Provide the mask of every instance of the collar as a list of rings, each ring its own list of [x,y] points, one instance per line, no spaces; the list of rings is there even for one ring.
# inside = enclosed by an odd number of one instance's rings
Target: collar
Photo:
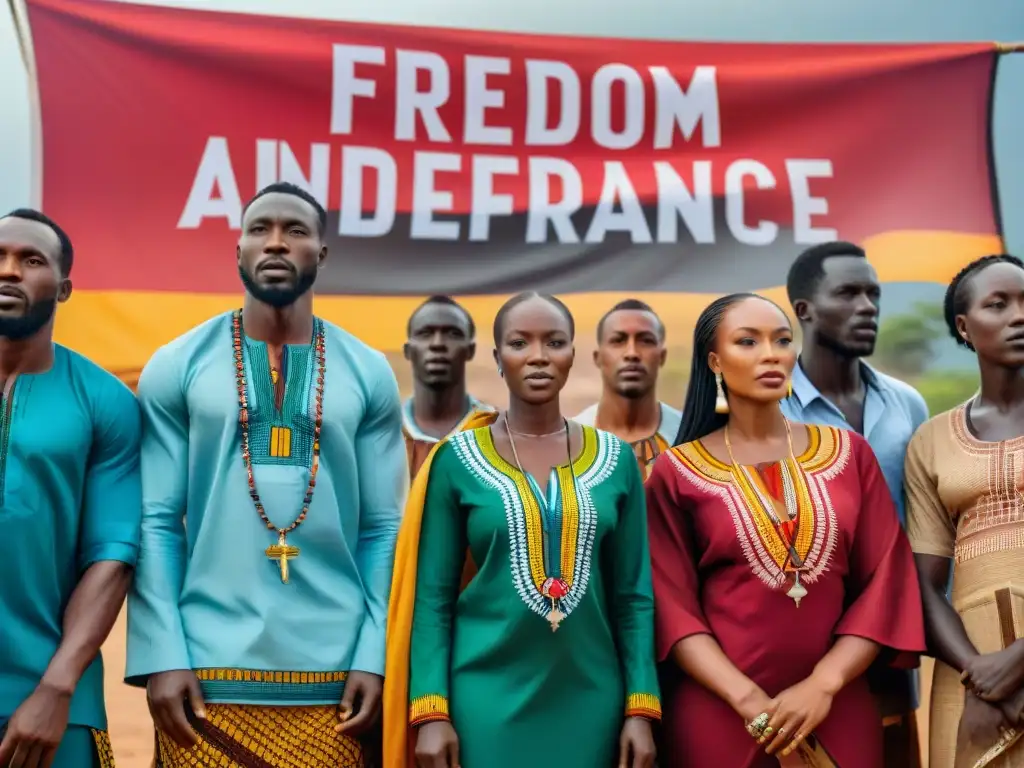
[[[414,419],[413,398],[409,397],[402,405],[402,413],[403,429],[411,439],[423,442],[439,442],[438,438],[428,435],[421,431]],[[471,395],[467,393],[466,405],[462,419],[475,411],[492,411],[491,407],[484,404]]]
[[[816,399],[824,399],[824,397],[807,376],[802,367],[799,358],[792,374],[792,396],[797,400],[801,407],[806,407]],[[884,387],[879,374],[865,362],[860,361],[859,366],[862,379],[868,387],[882,395]]]

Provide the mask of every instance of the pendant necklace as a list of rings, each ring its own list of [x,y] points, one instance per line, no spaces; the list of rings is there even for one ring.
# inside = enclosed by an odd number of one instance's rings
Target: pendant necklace
[[[551,608],[546,617],[551,627],[552,632],[557,631],[560,624],[567,616],[561,609],[561,602],[568,594],[569,586],[565,580],[560,577],[550,577],[546,577],[540,588],[541,594],[549,600]],[[563,419],[567,455],[570,471],[572,475],[574,492],[578,496],[577,480],[572,460],[569,426],[567,420]],[[506,411],[503,415],[504,424],[508,433],[510,446],[516,466],[521,475],[527,477],[519,459]],[[558,434],[560,430],[548,434],[553,435]],[[546,504],[544,500],[537,499],[540,502]],[[523,435],[526,433],[517,433]]]
[[[314,427],[312,453],[309,478],[300,513],[288,527],[278,528],[269,518],[257,491],[251,457],[247,384],[243,351],[244,345],[241,310],[235,310],[232,319],[232,339],[238,397],[242,457],[246,471],[250,497],[261,520],[269,531],[277,531],[277,543],[266,548],[265,554],[271,561],[277,561],[282,583],[289,584],[289,561],[298,557],[300,552],[299,548],[288,544],[286,538],[288,534],[296,530],[305,520],[313,498],[319,461],[326,365],[325,354],[325,332],[323,323],[314,317],[314,329],[313,346],[316,369],[316,383],[314,399]]]
[[[787,458],[779,462],[784,501],[788,519],[784,521],[780,520],[770,500],[763,498],[761,492],[757,493],[760,505],[771,520],[777,534],[786,547],[788,557],[783,570],[793,570],[794,582],[786,594],[799,607],[801,600],[807,596],[807,590],[800,580],[800,573],[807,569],[796,548],[796,539],[799,528],[799,501],[800,497],[809,498],[803,469],[795,457],[789,420],[784,418],[789,454]],[[744,476],[752,487],[757,488],[748,471],[736,462],[730,441],[728,424],[726,424],[723,435],[725,444],[730,460],[734,477]]]

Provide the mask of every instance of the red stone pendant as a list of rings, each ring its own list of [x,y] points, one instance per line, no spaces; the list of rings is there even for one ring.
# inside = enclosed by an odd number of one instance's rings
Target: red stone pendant
[[[543,583],[541,589],[542,594],[546,597],[553,600],[559,600],[565,597],[568,592],[568,585],[562,578],[548,578]]]

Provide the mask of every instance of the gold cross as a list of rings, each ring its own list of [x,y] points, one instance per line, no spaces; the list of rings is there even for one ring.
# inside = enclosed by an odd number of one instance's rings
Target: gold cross
[[[278,560],[278,564],[280,569],[282,583],[287,584],[288,582],[289,570],[288,561],[297,557],[300,552],[299,548],[286,544],[286,535],[283,531],[279,531],[279,536],[278,543],[269,547],[265,550],[265,555],[272,560]]]

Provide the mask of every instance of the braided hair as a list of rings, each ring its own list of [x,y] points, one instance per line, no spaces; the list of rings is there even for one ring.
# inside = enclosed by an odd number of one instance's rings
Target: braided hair
[[[952,280],[947,288],[944,299],[944,317],[950,333],[959,345],[974,351],[973,345],[962,337],[957,327],[956,316],[966,314],[971,300],[970,287],[973,278],[989,266],[1000,263],[1012,264],[1024,271],[1024,261],[1016,257],[1005,254],[983,256],[965,266]]]
[[[683,411],[682,421],[675,442],[677,446],[704,437],[726,425],[729,415],[716,413],[715,402],[717,394],[716,378],[708,363],[708,355],[713,349],[717,330],[725,313],[738,302],[753,298],[760,299],[776,306],[774,302],[756,293],[742,292],[723,296],[707,306],[696,321],[692,348],[691,371]]]

